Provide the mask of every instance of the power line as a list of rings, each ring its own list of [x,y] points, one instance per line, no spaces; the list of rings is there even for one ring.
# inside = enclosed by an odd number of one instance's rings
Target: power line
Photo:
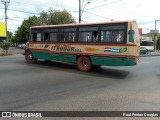
[[[20,12],[31,14],[40,15],[37,13],[35,13],[23,11],[19,10],[9,9],[8,10]]]
[[[17,21],[21,21],[23,20],[12,19],[14,18],[9,18],[7,19]]]
[[[16,17],[9,17],[12,18],[17,18],[24,19],[26,18],[20,17],[19,17],[16,15],[11,11],[9,12],[15,16]]]
[[[113,2],[105,4],[104,4],[90,8],[89,8],[85,10],[89,10],[97,8],[108,5],[122,1],[124,0],[118,0]]]
[[[84,11],[85,12],[99,17],[107,19],[112,20],[112,19],[99,15],[95,14],[90,12]]]
[[[21,2],[13,1],[10,3],[15,3],[24,4],[22,5],[26,4],[25,5],[35,6],[32,4]]]

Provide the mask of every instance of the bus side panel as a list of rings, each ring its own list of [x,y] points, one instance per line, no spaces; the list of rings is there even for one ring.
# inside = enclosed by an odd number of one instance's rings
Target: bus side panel
[[[132,66],[137,64],[136,59],[132,58],[128,58],[114,57],[98,57],[92,56],[91,59],[93,65],[99,65],[114,66]]]
[[[128,58],[114,57],[108,57],[94,56],[89,57],[91,58],[92,65],[99,65],[114,66],[131,66],[136,65],[136,59],[132,58]],[[66,62],[75,63],[76,61],[76,56],[78,55],[72,55],[60,54],[56,54],[44,52],[36,51],[32,51],[33,57],[37,59],[50,60],[57,61]]]
[[[76,55],[71,55],[59,54],[55,54],[47,52],[36,51],[32,51],[33,57],[37,59],[52,60],[56,61],[69,62],[75,63],[76,59]]]

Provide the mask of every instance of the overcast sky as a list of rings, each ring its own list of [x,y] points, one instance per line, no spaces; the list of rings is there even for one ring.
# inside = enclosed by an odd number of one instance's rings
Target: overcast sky
[[[155,20],[159,20],[160,18],[160,5],[158,1],[158,0],[80,0],[83,2],[84,1],[82,8],[84,8],[84,10],[82,16],[82,20],[85,22],[98,22],[111,21],[112,18],[114,21],[123,20],[130,20],[135,19],[137,22],[139,27],[143,29],[143,33],[149,32],[152,28],[153,30],[155,26]],[[69,11],[75,18],[78,23],[78,16],[79,4],[79,0],[10,0],[9,6],[8,9],[8,30],[12,32],[16,31],[18,26],[20,26],[23,20],[29,18],[27,17],[35,15],[38,16],[39,13],[44,10],[45,11],[49,9],[49,7],[51,7],[56,10],[61,10],[65,9]],[[0,0],[0,22],[4,22],[4,5]],[[160,21],[158,21],[157,24],[157,29],[160,29]],[[89,1],[91,3],[89,4],[85,4]]]

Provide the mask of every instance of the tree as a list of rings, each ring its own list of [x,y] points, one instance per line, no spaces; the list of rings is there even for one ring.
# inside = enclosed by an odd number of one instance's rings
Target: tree
[[[26,43],[28,41],[28,37],[27,36],[29,35],[29,31],[31,26],[40,25],[40,21],[39,20],[36,16],[31,16],[33,17],[30,17],[26,20],[23,21],[21,26],[19,27],[18,28],[16,32],[15,33],[15,38],[17,43]]]
[[[1,42],[0,45],[1,48],[5,51],[5,55],[8,55],[8,51],[10,46],[11,46],[11,43],[6,41],[5,42]]]
[[[50,25],[65,24],[76,23],[73,16],[66,10],[61,11],[59,10],[56,11],[51,8],[47,11],[48,12],[42,11],[40,14],[39,19],[42,25]]]
[[[49,23],[48,17],[49,19],[48,15],[49,16],[47,12],[43,11],[40,13],[40,16],[38,18],[42,26],[43,25],[48,25]]]
[[[13,37],[13,33],[9,31],[7,31],[8,33],[8,39],[12,38]]]
[[[26,43],[28,41],[27,36],[29,35],[29,31],[31,26],[45,25],[49,25],[64,24],[75,23],[74,17],[66,10],[60,11],[56,11],[51,8],[46,12],[44,11],[41,12],[39,17],[34,16],[30,17],[22,22],[22,25],[19,27],[18,28],[16,32],[15,33],[15,38],[13,38],[11,39],[15,41],[13,42],[20,43]]]

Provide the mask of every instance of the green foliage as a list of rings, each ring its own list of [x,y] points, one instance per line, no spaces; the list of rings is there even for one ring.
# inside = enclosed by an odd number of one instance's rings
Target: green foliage
[[[0,47],[4,50],[6,55],[8,54],[9,46],[10,48],[11,44],[10,42],[0,42]]]
[[[42,25],[50,25],[65,24],[76,23],[73,16],[66,10],[60,11],[58,10],[56,11],[51,8],[46,12],[44,11],[41,13],[39,18]]]
[[[13,33],[9,31],[7,31],[8,36],[8,40],[9,39],[13,37]]]
[[[40,21],[39,20],[36,16],[31,16],[33,17],[30,17],[26,20],[23,21],[21,26],[19,27],[18,28],[16,32],[15,33],[15,39],[12,39],[17,43],[26,43],[28,41],[28,37],[27,36],[29,35],[29,31],[31,26],[40,25]]]
[[[4,53],[1,53],[0,56],[9,56],[14,54],[12,53],[6,53],[8,54]]]
[[[19,27],[18,28],[16,32],[15,31],[15,36],[13,39],[11,36],[11,41],[15,43],[26,43],[28,40],[29,31],[31,26],[45,25],[49,25],[64,24],[75,23],[74,17],[66,10],[60,11],[58,10],[56,11],[51,8],[46,12],[47,11],[43,11],[41,12],[39,17],[34,16],[30,17],[22,22],[22,25]]]

